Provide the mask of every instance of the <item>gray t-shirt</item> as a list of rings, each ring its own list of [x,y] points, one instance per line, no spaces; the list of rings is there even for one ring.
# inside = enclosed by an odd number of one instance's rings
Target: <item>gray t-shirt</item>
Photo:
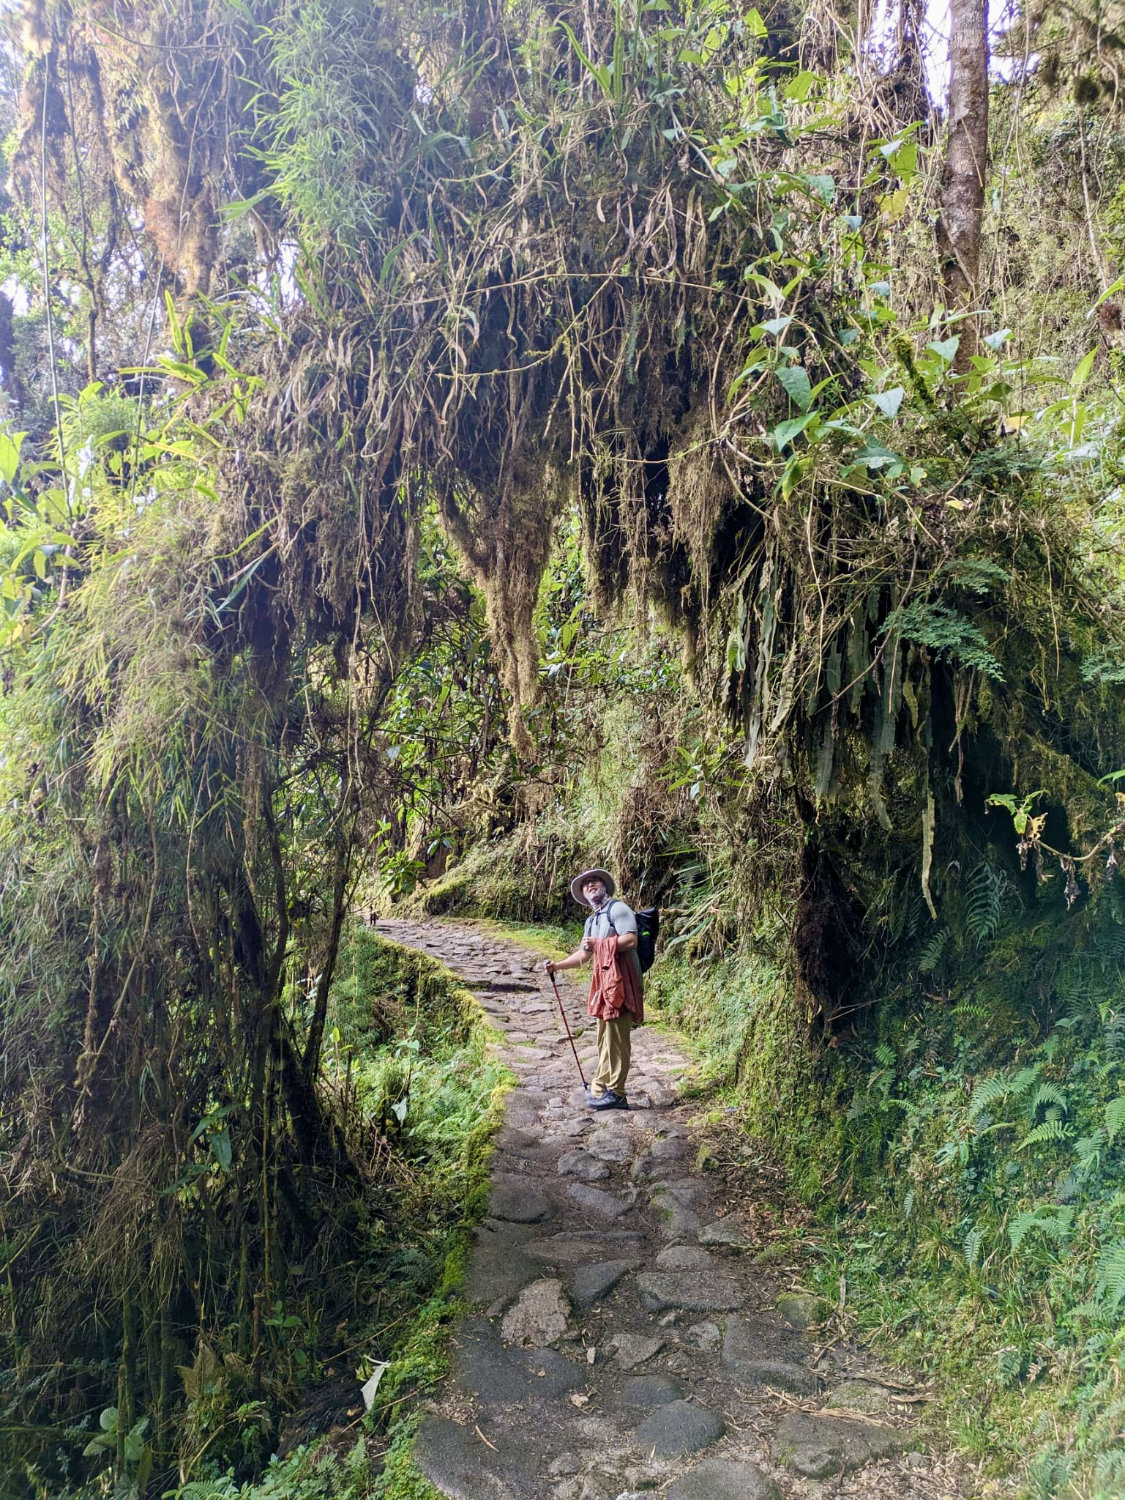
[[[619,936],[638,933],[635,912],[623,901],[613,897],[587,918],[584,927],[584,937],[596,939],[605,938],[615,933]],[[643,977],[636,948],[623,955],[632,965],[638,981],[643,985]]]

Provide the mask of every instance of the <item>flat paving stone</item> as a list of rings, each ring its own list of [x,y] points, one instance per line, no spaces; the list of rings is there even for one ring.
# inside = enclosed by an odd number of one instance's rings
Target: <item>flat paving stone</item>
[[[519,1493],[508,1481],[489,1469],[490,1452],[472,1427],[464,1428],[444,1417],[428,1414],[422,1421],[413,1446],[413,1455],[416,1465],[435,1488],[450,1500],[520,1500]]]
[[[665,1500],[782,1500],[782,1492],[776,1483],[752,1462],[722,1459],[708,1459],[672,1483],[664,1492]]]
[[[499,1302],[505,1303],[515,1296],[527,1285],[543,1275],[543,1266],[527,1254],[526,1245],[529,1234],[535,1233],[531,1226],[497,1221],[487,1221],[475,1229],[476,1244],[470,1258],[465,1280],[465,1296],[471,1304],[489,1307]]]
[[[613,1362],[617,1368],[623,1371],[630,1371],[651,1359],[665,1347],[663,1339],[646,1334],[623,1332],[612,1336],[611,1343],[614,1350]]]
[[[675,1179],[677,1180],[653,1182],[650,1187],[650,1195],[658,1194],[669,1197],[687,1207],[695,1207],[710,1196],[709,1184],[690,1179]]]
[[[615,1219],[630,1211],[633,1206],[631,1199],[621,1197],[581,1182],[571,1184],[568,1190],[568,1196],[586,1213],[607,1221]]]
[[[726,1320],[721,1359],[722,1366],[738,1377],[745,1386],[770,1385],[799,1394],[813,1394],[818,1384],[815,1374],[803,1362],[804,1346],[784,1325],[733,1315]]]
[[[576,1266],[570,1277],[570,1286],[575,1306],[580,1310],[586,1310],[614,1289],[627,1273],[636,1269],[640,1262],[636,1260],[621,1259]]]
[[[621,1398],[626,1404],[648,1408],[652,1408],[683,1400],[686,1393],[680,1382],[669,1376],[661,1375],[645,1375],[627,1378],[621,1386]]]
[[[534,1282],[521,1291],[515,1303],[504,1316],[501,1328],[501,1337],[506,1343],[539,1348],[545,1348],[564,1336],[567,1332],[570,1308],[562,1282],[556,1279],[545,1278]]]
[[[915,1436],[911,1431],[792,1411],[783,1417],[771,1444],[771,1458],[807,1478],[822,1479],[859,1469],[872,1460],[892,1456],[917,1447]]]
[[[826,1399],[826,1404],[832,1407],[873,1415],[884,1414],[891,1410],[895,1399],[895,1392],[877,1383],[857,1380],[847,1380],[831,1389]]]
[[[597,1159],[584,1150],[573,1150],[565,1153],[557,1160],[557,1174],[573,1176],[581,1181],[590,1182],[607,1179],[610,1175],[610,1168],[606,1162]]]
[[[645,1272],[637,1277],[637,1287],[644,1307],[652,1312],[680,1309],[693,1312],[734,1311],[744,1302],[744,1291],[734,1279],[720,1272],[700,1271],[696,1272]]]
[[[716,1267],[716,1260],[708,1251],[697,1245],[674,1244],[666,1247],[659,1252],[655,1259],[655,1265],[658,1270],[673,1271],[696,1270]]]
[[[673,1243],[693,1238],[697,1235],[702,1222],[699,1216],[691,1209],[686,1207],[674,1198],[668,1195],[653,1194],[650,1200],[660,1215],[660,1223],[659,1227],[662,1238]]]
[[[691,1401],[681,1400],[657,1408],[635,1430],[635,1441],[645,1453],[660,1457],[671,1457],[700,1450],[718,1440],[725,1431],[725,1424],[714,1412]]]
[[[603,1257],[607,1249],[616,1249],[627,1255],[639,1250],[644,1241],[640,1232],[601,1230],[566,1232],[528,1242],[524,1248],[526,1256],[554,1265],[572,1265],[595,1261]]]
[[[718,1220],[702,1228],[698,1235],[699,1243],[704,1246],[714,1246],[737,1250],[751,1249],[752,1243],[741,1224],[733,1215]]]
[[[683,1340],[686,1344],[705,1353],[717,1353],[721,1347],[723,1335],[719,1326],[714,1321],[706,1320],[692,1325],[685,1330]]]
[[[490,1192],[489,1211],[494,1218],[516,1223],[537,1223],[547,1218],[553,1213],[553,1205],[550,1200],[521,1181],[496,1179]]]
[[[822,1321],[831,1309],[831,1304],[825,1299],[814,1294],[804,1293],[783,1294],[777,1301],[778,1312],[789,1327],[798,1331],[802,1331]]]
[[[586,1146],[587,1151],[601,1161],[620,1164],[630,1160],[634,1149],[634,1143],[621,1129],[607,1130],[603,1128],[597,1130]]]
[[[470,1320],[462,1328],[454,1358],[454,1366],[459,1384],[483,1404],[490,1405],[558,1397],[585,1384],[585,1373],[563,1356],[551,1349],[505,1350],[496,1338],[490,1324],[482,1320]]]

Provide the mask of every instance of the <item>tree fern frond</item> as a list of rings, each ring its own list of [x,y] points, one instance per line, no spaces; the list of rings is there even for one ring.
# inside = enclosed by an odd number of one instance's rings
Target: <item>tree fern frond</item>
[[[1032,1230],[1040,1230],[1050,1239],[1061,1245],[1067,1240],[1071,1231],[1075,1211],[1073,1207],[1040,1204],[1018,1214],[1009,1224],[1009,1238],[1013,1254],[1017,1251]]]
[[[971,1272],[976,1269],[984,1239],[984,1232],[979,1227],[975,1227],[968,1232],[963,1243],[963,1248],[968,1268]]]
[[[1027,1114],[1029,1119],[1033,1119],[1041,1106],[1045,1104],[1053,1105],[1065,1112],[1069,1110],[1069,1104],[1065,1093],[1055,1084],[1049,1081],[1043,1081],[1037,1088],[1027,1104]]]
[[[1023,1093],[1034,1083],[1038,1080],[1041,1070],[1040,1064],[1034,1064],[1020,1070],[1012,1077],[1011,1090],[1016,1095]]]
[[[1105,1125],[1108,1142],[1112,1144],[1125,1125],[1125,1095],[1122,1095],[1108,1102],[1105,1107]]]
[[[1000,879],[987,862],[982,861],[971,873],[965,883],[965,895],[966,905],[965,928],[970,939],[978,946],[993,936],[999,924],[1003,886]]]
[[[1098,1296],[1107,1308],[1115,1310],[1125,1295],[1125,1239],[1116,1239],[1103,1250],[1098,1267],[1096,1287]]]
[[[992,1108],[1011,1094],[1012,1086],[1010,1075],[1003,1073],[997,1073],[981,1080],[975,1085],[970,1100],[968,1114],[970,1122],[978,1115]]]
[[[950,937],[949,928],[942,927],[933,935],[923,948],[918,961],[919,970],[923,973],[929,973],[936,969],[944,955]]]
[[[1017,1149],[1024,1149],[1032,1145],[1047,1142],[1056,1142],[1070,1138],[1071,1128],[1058,1118],[1045,1121],[1033,1128],[1024,1138]]]

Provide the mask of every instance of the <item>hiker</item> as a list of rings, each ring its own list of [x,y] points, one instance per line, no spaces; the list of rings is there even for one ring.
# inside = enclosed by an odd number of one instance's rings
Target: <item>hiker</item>
[[[643,978],[637,951],[638,935],[635,913],[624,901],[614,899],[615,883],[608,871],[589,868],[573,878],[569,890],[576,901],[591,908],[580,947],[561,961],[544,963],[547,974],[577,968],[592,958],[593,968],[588,1013],[597,1020],[598,1069],[587,1091],[587,1106],[594,1110],[627,1109],[626,1082],[631,1060],[631,1029],[643,1021]]]

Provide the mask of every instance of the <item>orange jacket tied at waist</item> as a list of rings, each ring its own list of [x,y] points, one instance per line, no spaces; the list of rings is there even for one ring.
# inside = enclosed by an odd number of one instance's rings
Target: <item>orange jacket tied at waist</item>
[[[588,1008],[590,1016],[600,1020],[616,1020],[625,1012],[631,1013],[635,1026],[643,1022],[643,988],[628,954],[619,952],[617,936],[612,934],[595,940],[593,954],[593,970]]]

